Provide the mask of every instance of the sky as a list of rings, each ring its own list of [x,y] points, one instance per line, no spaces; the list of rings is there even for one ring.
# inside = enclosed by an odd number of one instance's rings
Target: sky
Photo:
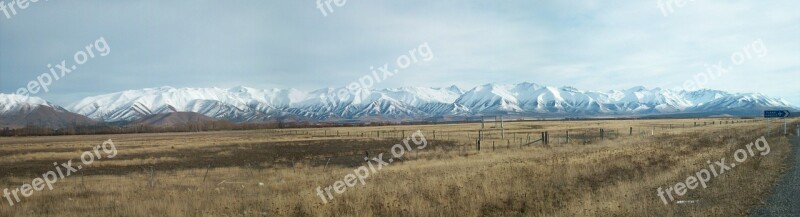
[[[680,4],[674,0],[565,1],[561,0],[523,1],[431,0],[348,0],[326,6],[326,0],[281,1],[269,0],[216,1],[198,0],[164,1],[40,0],[28,4],[24,9],[5,1],[7,12],[14,6],[16,14],[7,15],[0,11],[0,93],[14,93],[32,83],[49,83],[46,93],[41,86],[34,95],[64,106],[85,97],[124,90],[166,86],[179,87],[213,87],[294,88],[308,91],[328,87],[343,87],[386,64],[394,66],[399,58],[411,56],[423,44],[430,48],[430,61],[420,58],[388,79],[375,84],[373,88],[391,88],[407,86],[441,87],[455,85],[467,89],[487,83],[512,84],[530,82],[551,86],[569,86],[584,90],[622,90],[637,86],[669,88],[683,88],[686,80],[706,83],[701,87],[734,92],[759,92],[800,106],[800,19],[800,0],[690,0]],[[65,68],[75,64],[77,68],[51,82],[42,76],[62,73],[57,67],[63,60]]]

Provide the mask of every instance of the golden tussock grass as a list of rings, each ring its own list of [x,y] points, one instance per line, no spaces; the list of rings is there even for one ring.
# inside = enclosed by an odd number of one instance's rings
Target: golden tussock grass
[[[693,127],[694,123],[713,120],[668,120],[539,122],[505,122],[506,138],[502,139],[498,128],[486,133],[481,152],[474,149],[478,124],[270,130],[226,132],[151,134],[72,137],[0,138],[0,153],[7,154],[1,160],[0,188],[16,188],[52,168],[52,162],[78,158],[81,152],[112,138],[119,151],[118,158],[98,160],[96,165],[57,183],[54,190],[39,191],[10,208],[7,203],[0,205],[0,216],[383,216],[743,216],[767,194],[786,167],[786,158],[791,152],[788,139],[778,136],[767,137],[771,150],[770,155],[753,157],[707,184],[709,188],[692,190],[676,199],[694,203],[664,205],[655,192],[658,187],[670,187],[709,165],[705,161],[733,160],[733,152],[767,133],[762,122]],[[388,143],[368,150],[381,150],[388,159],[391,144],[420,129],[430,144],[426,149],[410,153],[366,179],[366,185],[358,184],[324,204],[315,189],[331,185],[363,164],[363,149],[339,150],[335,147],[357,147],[349,143]],[[549,146],[538,143],[526,145],[529,132],[535,141],[543,130],[560,137],[570,129],[572,138],[552,138]],[[263,159],[245,154],[271,149],[284,151]],[[155,187],[149,187],[151,165],[155,168]],[[31,174],[21,174],[21,166],[33,164]],[[601,140],[596,135],[599,128],[606,129],[607,137]],[[585,142],[581,137],[584,132],[595,136]],[[47,148],[65,148],[49,152]],[[199,162],[193,166],[181,162]],[[379,130],[383,137],[376,138]]]

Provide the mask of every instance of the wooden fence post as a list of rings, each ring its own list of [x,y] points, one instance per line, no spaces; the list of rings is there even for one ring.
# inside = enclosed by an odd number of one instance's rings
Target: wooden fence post
[[[796,131],[796,137],[800,137],[800,126],[799,124],[796,128],[797,133]]]
[[[547,131],[545,131],[545,144],[548,144],[549,146],[549,132]]]
[[[600,129],[600,134],[601,140],[604,140],[604,129]]]
[[[329,159],[328,157],[325,165],[323,169],[324,171],[326,169],[331,159],[330,156]]]
[[[543,132],[541,132],[541,141],[544,146],[545,143],[545,133]]]
[[[205,182],[210,169],[210,165],[211,164],[207,165],[207,169],[203,179],[203,183]]]
[[[148,186],[151,188],[155,187],[155,175],[154,168],[152,165],[150,168],[150,176]]]

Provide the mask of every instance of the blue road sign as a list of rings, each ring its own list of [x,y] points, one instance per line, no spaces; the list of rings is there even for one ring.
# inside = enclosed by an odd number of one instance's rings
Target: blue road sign
[[[790,114],[788,110],[765,110],[764,113],[764,118],[784,118],[789,117]]]

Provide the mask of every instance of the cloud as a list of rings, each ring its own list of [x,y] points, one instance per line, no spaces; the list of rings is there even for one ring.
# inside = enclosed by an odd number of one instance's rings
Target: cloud
[[[241,85],[259,88],[290,87],[305,89],[343,86],[370,72],[369,67],[391,62],[423,42],[428,42],[436,56],[433,61],[413,66],[378,87],[456,85],[467,87],[493,82],[512,83],[523,81],[593,90],[620,89],[638,85],[672,88],[705,69],[704,65],[728,59],[730,55],[760,38],[769,49],[769,55],[740,64],[727,75],[708,83],[707,87],[737,92],[760,92],[800,104],[799,87],[782,78],[800,75],[800,24],[800,15],[793,11],[800,3],[790,0],[691,1],[664,17],[656,1],[544,1],[528,2],[494,1],[349,1],[324,17],[313,1],[246,1],[224,2],[203,0],[193,1],[112,1],[90,0],[80,2],[50,1],[32,5],[11,19],[0,19],[0,92],[10,93],[47,70],[46,65],[66,58],[86,44],[101,36],[106,38],[113,50],[110,55],[89,63],[65,79],[53,83],[50,93],[39,95],[60,104],[67,104],[85,96],[116,91],[169,85],[179,87],[231,87]]]

